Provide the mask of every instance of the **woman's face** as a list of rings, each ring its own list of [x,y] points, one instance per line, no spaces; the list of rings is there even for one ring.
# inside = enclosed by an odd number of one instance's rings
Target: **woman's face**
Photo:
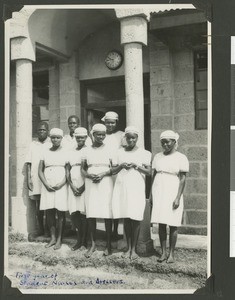
[[[106,132],[104,131],[98,131],[93,133],[94,141],[98,143],[98,144],[102,144],[104,139],[105,139],[106,135]]]
[[[62,136],[58,135],[55,135],[51,136],[51,141],[53,145],[53,146],[58,147],[60,146],[62,140]]]
[[[40,141],[44,141],[47,137],[48,135],[48,130],[45,125],[40,125],[42,126],[39,126],[37,130],[38,138]]]
[[[110,119],[106,119],[105,121],[105,125],[108,133],[110,133],[114,132],[117,126],[117,121],[115,120]]]
[[[76,140],[78,147],[83,147],[85,143],[87,136],[76,136]]]
[[[136,145],[138,139],[138,135],[134,133],[128,133],[124,136],[126,137],[127,146],[130,148],[134,148]]]
[[[72,119],[71,117],[68,121],[68,125],[70,132],[74,132],[75,130],[79,125],[78,120],[77,119],[72,117]]]
[[[171,153],[174,148],[176,141],[172,139],[163,139],[162,138],[161,143],[163,150],[164,153],[167,154]]]

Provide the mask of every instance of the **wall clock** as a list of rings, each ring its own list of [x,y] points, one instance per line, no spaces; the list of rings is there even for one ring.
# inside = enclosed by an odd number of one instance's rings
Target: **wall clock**
[[[121,67],[121,66],[123,62],[123,57],[121,53],[119,51],[115,50],[111,50],[107,55],[105,59],[105,63],[107,67],[111,70],[116,70]]]

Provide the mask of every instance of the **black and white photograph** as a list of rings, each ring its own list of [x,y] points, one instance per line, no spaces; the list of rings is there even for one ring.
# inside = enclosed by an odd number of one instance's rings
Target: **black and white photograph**
[[[211,18],[204,6],[190,4],[120,5],[26,5],[12,12],[12,17],[5,21],[5,88],[5,176],[5,260],[4,273],[11,282],[11,286],[20,290],[24,294],[70,293],[74,294],[105,293],[146,294],[172,293],[191,294],[204,287],[207,279],[211,274],[210,224],[211,204],[211,134],[212,127],[211,72]]]

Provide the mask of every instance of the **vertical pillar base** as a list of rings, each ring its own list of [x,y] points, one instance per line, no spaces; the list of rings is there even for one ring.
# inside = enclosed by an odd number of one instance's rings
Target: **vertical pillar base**
[[[35,234],[37,231],[36,212],[36,208],[35,201],[30,199],[26,196],[24,197],[12,197],[12,228],[13,232],[17,232],[22,234],[26,236],[28,236],[28,234]]]
[[[23,197],[12,197],[12,228],[13,232],[17,232],[26,235],[28,234],[27,227],[26,211],[27,212],[26,206],[23,202]]]

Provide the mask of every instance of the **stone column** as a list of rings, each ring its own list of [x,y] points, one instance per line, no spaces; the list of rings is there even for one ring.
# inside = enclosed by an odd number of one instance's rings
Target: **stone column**
[[[11,59],[16,61],[16,105],[16,196],[12,198],[12,230],[25,234],[34,231],[33,224],[31,207],[28,198],[25,182],[25,170],[24,168],[25,156],[28,150],[29,145],[32,140],[32,63],[35,59],[35,55],[32,45],[28,39],[22,38],[16,38],[11,40]]]
[[[116,9],[116,16],[120,19],[121,27],[121,44],[124,45],[124,56],[125,78],[126,104],[126,114],[127,126],[135,126],[139,128],[140,132],[138,141],[140,147],[144,147],[144,106],[143,83],[143,70],[142,47],[143,45],[147,45],[147,18],[149,14],[147,11],[140,9]],[[144,219],[141,223],[139,240],[138,245],[138,251],[143,253],[149,251],[153,246],[152,240],[150,238],[150,211],[149,202],[147,201],[144,215]]]
[[[129,10],[125,9],[123,10],[116,10],[116,16],[120,19],[121,25],[121,44],[124,45],[124,56],[125,78],[126,100],[126,114],[127,126],[132,125],[138,127],[140,131],[139,140],[139,146],[144,147],[144,107],[143,84],[143,72],[142,49],[142,45],[147,45],[147,14],[142,10]]]

